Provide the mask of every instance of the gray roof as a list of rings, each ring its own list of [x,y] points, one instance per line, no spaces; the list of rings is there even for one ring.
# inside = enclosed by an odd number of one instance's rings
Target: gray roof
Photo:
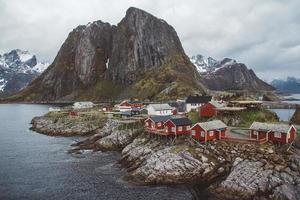
[[[210,100],[211,102],[212,96],[201,96],[197,95],[195,96],[188,96],[185,102],[188,104],[195,103],[208,103]]]
[[[196,126],[197,124],[201,127],[206,130],[222,129],[228,128],[227,127],[227,125],[220,120],[213,120],[215,121],[210,121],[206,122],[198,123],[193,126]]]
[[[186,125],[192,125],[192,121],[185,117],[181,117],[183,118],[173,118],[169,120],[172,122],[177,126]]]
[[[149,106],[153,107],[153,109],[157,111],[166,110],[172,110],[172,107],[168,104],[149,104]]]
[[[209,103],[213,105],[213,106],[217,108],[221,108],[224,107],[224,106],[216,101],[210,101]]]
[[[155,123],[160,122],[165,122],[169,119],[171,119],[171,116],[152,116],[150,117]]]
[[[254,130],[274,131],[282,132],[283,133],[287,133],[289,130],[291,126],[291,125],[281,123],[279,124],[264,123],[258,122],[253,122],[249,129]]]

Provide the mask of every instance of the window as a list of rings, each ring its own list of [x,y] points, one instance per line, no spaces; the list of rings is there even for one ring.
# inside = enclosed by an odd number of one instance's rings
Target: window
[[[192,136],[195,136],[196,135],[196,131],[194,130],[192,130]]]
[[[205,132],[203,131],[201,131],[201,137],[205,137]]]
[[[281,138],[281,132],[274,132],[274,137],[279,138]]]
[[[160,121],[157,125],[160,127],[161,126],[161,122]]]
[[[191,128],[189,124],[187,127],[186,125],[187,130],[189,130]]]
[[[155,124],[153,122],[152,124],[152,128],[155,128]]]
[[[182,126],[179,126],[178,129],[178,131],[182,131]]]
[[[172,132],[176,132],[176,131],[175,127],[172,127],[171,131],[172,129]]]
[[[214,136],[214,131],[209,131],[209,135],[210,137]]]
[[[253,131],[253,135],[257,135],[258,133],[258,131]]]

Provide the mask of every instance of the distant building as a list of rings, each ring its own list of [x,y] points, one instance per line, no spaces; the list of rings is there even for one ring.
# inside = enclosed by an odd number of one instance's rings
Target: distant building
[[[149,104],[147,107],[148,115],[172,115],[172,107],[168,104]]]
[[[200,123],[195,124],[191,129],[191,134],[193,138],[199,141],[203,141],[205,142],[218,139],[222,139],[223,136],[224,138],[226,133],[227,127],[228,126],[221,121],[219,120],[213,120],[215,121],[211,121]]]
[[[51,112],[57,112],[61,111],[61,108],[57,107],[50,107],[49,110]]]
[[[211,101],[209,102],[204,104],[198,108],[200,118],[201,117],[212,117],[216,115],[217,113],[217,109],[225,107],[223,105],[215,101]]]
[[[73,109],[79,109],[88,108],[92,108],[94,105],[94,103],[90,102],[75,102],[73,105]]]
[[[188,96],[185,102],[186,104],[186,112],[190,112],[192,110],[197,110],[198,108],[199,107],[211,101],[212,100],[212,96],[201,96],[198,95],[194,96]]]
[[[268,141],[278,142],[283,144],[288,143],[290,143],[294,141],[296,132],[296,128],[292,125],[284,124],[273,124],[269,123],[253,122],[249,129],[250,129],[250,137],[257,140],[261,140],[265,139]]]
[[[143,107],[143,103],[140,101],[135,101],[126,100],[122,101],[119,105],[115,106],[122,112],[126,111],[130,111],[131,109],[136,108],[141,109]]]

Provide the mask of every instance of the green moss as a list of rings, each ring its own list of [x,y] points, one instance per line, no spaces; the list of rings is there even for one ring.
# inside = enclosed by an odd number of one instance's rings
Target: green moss
[[[194,124],[200,121],[199,113],[197,111],[193,110],[191,111],[187,114],[189,119],[194,123],[192,124]]]
[[[194,67],[188,62],[184,56],[180,55],[174,55],[171,59],[160,67],[149,70],[141,76],[142,78],[135,83],[132,87],[136,90],[140,97],[146,98],[154,100],[167,100],[181,98],[194,93],[203,93],[203,86],[199,83],[200,78],[198,74],[199,73],[195,73]]]

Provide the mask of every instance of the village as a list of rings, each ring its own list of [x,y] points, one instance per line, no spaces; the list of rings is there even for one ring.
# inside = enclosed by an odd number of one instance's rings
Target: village
[[[40,133],[53,136],[85,136],[79,141],[75,140],[68,152],[75,156],[83,156],[88,152],[120,152],[120,158],[116,162],[126,169],[126,174],[122,179],[130,184],[145,185],[210,184],[206,189],[209,193],[224,199],[247,199],[256,195],[269,196],[280,199],[290,195],[290,191],[281,189],[288,186],[293,189],[300,181],[300,161],[297,131],[297,126],[286,122],[280,122],[276,114],[266,108],[263,101],[257,100],[241,100],[223,101],[210,96],[196,95],[172,102],[143,102],[136,99],[130,99],[115,103],[108,102],[104,103],[76,102],[72,105],[61,107],[52,107],[47,114],[33,118],[31,122],[31,129]]]
[[[137,100],[124,100],[118,104],[101,104],[99,111],[103,111],[109,119],[113,119],[123,124],[129,124],[138,122],[143,124],[145,132],[159,139],[164,139],[172,143],[178,138],[190,138],[196,143],[205,144],[210,141],[218,140],[247,143],[262,144],[269,141],[278,144],[293,144],[297,136],[297,131],[295,126],[291,124],[281,122],[277,122],[273,119],[268,121],[265,117],[254,119],[254,121],[248,120],[248,127],[242,127],[240,120],[237,116],[242,112],[253,112],[264,109],[262,101],[255,100],[241,101],[230,101],[216,100],[211,96],[194,95],[196,96],[189,96],[184,100],[179,100],[169,103],[147,103]],[[96,105],[91,102],[76,102],[73,106],[73,110],[69,112],[69,117],[76,117],[81,110],[91,108]],[[49,111],[55,112],[59,112],[61,108],[50,108]],[[223,121],[217,116],[222,116]]]

